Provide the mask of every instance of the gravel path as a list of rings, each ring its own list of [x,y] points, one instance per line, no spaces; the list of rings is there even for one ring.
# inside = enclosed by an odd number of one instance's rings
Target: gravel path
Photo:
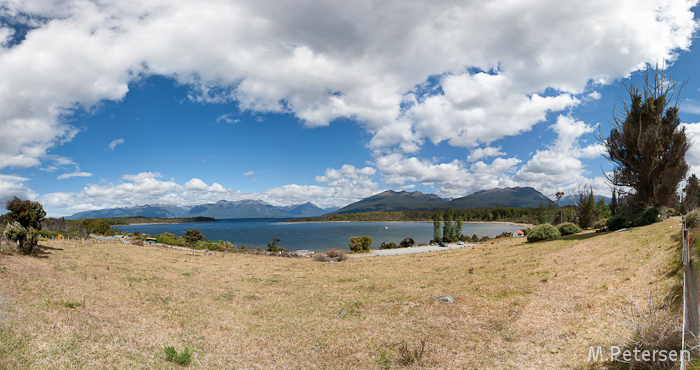
[[[364,257],[385,256],[398,255],[420,253],[439,251],[469,247],[475,246],[475,244],[468,244],[460,245],[456,244],[448,244],[447,247],[441,247],[437,245],[419,246],[408,248],[402,248],[382,250],[377,250],[367,254],[348,254],[349,257],[357,258]]]

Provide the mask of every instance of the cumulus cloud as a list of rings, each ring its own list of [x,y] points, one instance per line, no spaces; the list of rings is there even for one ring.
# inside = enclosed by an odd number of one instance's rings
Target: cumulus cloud
[[[188,206],[225,200],[234,201],[246,199],[261,200],[276,206],[283,206],[311,202],[323,208],[344,206],[380,192],[382,188],[373,180],[377,170],[371,167],[357,168],[350,165],[345,165],[338,169],[328,168],[322,176],[315,177],[319,184],[309,185],[291,184],[255,192],[245,192],[233,189],[228,189],[217,183],[209,184],[198,178],[193,178],[181,185],[173,180],[162,180],[162,175],[157,172],[147,172],[123,175],[118,181],[87,185],[79,193],[65,192],[50,193],[40,196],[31,190],[25,189],[21,183],[30,179],[18,176],[0,175],[0,196],[16,194],[20,190],[20,194],[28,194],[42,202],[50,216],[62,216],[88,210],[150,204],[170,204],[180,206]]]
[[[597,143],[581,147],[580,138],[584,135],[593,133],[594,127],[586,124],[571,117],[559,115],[555,124],[549,127],[557,133],[557,138],[552,145],[543,150],[537,150],[535,155],[515,174],[514,179],[528,185],[536,188],[548,194],[552,194],[565,188],[591,182],[586,176],[589,173],[581,159],[600,156],[603,150],[602,144]],[[609,189],[604,192],[609,194]]]
[[[24,22],[31,28],[19,45],[9,41],[14,31],[6,27],[0,31],[0,132],[0,168],[38,166],[48,150],[72,138],[79,131],[63,119],[79,108],[91,108],[103,100],[121,101],[129,89],[129,84],[151,75],[169,76],[191,87],[191,99],[200,102],[237,102],[242,111],[290,113],[311,127],[324,126],[339,118],[353,118],[374,135],[369,145],[379,150],[394,146],[404,153],[417,153],[424,140],[471,148],[531,129],[549,113],[561,111],[579,104],[588,82],[607,83],[642,68],[645,62],[674,61],[677,51],[689,48],[696,25],[690,10],[694,3],[683,0],[639,0],[564,2],[554,0],[509,2],[504,0],[437,5],[432,1],[374,1],[332,2],[317,0],[303,2],[281,1],[226,2],[206,0],[196,2],[155,0],[141,2],[108,0],[97,3],[83,0],[51,1],[7,1],[0,14]]]
[[[28,188],[24,184],[24,182],[31,180],[22,176],[14,175],[0,174],[0,202],[4,203],[6,201],[16,196],[22,199],[35,199],[39,194]]]
[[[502,148],[500,146],[496,148],[490,147],[478,148],[472,151],[468,157],[466,161],[473,162],[482,158],[489,157],[502,156],[507,154],[501,151]]]
[[[463,196],[476,191],[518,185],[511,177],[515,166],[522,161],[516,158],[496,158],[489,164],[482,161],[478,161],[468,166],[464,163],[458,160],[447,163],[440,163],[415,157],[407,157],[402,154],[394,153],[376,158],[376,165],[383,177],[385,183],[396,186],[403,186],[405,182],[412,182],[435,187],[436,193],[441,196],[450,198]]]
[[[114,151],[117,145],[122,144],[126,141],[122,138],[119,139],[116,139],[109,143],[107,147],[110,151]]]

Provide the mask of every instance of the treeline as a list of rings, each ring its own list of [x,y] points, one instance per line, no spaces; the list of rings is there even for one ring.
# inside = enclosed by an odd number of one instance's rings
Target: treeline
[[[62,235],[73,238],[78,237],[87,237],[91,234],[107,236],[112,236],[121,233],[118,229],[112,228],[108,222],[104,219],[90,219],[68,220],[62,218],[58,219],[54,218],[49,218],[41,221],[41,235],[47,237]]]
[[[432,210],[425,210],[423,211],[403,211],[381,212],[370,212],[343,214],[330,214],[317,217],[309,217],[290,220],[287,222],[335,222],[339,221],[352,222],[367,222],[400,221],[410,222],[421,221],[433,221],[433,215],[438,211]],[[461,218],[465,222],[476,222],[480,221],[489,222],[506,222],[529,223],[537,223],[539,214],[541,210],[536,207],[525,208],[507,207],[491,207],[487,208],[480,208],[458,209],[451,211],[454,216]]]
[[[217,222],[216,218],[206,217],[176,218],[144,217],[146,216],[126,216],[122,217],[102,218],[98,219],[106,221],[110,226],[119,225],[143,224],[158,223],[188,223],[211,222]]]

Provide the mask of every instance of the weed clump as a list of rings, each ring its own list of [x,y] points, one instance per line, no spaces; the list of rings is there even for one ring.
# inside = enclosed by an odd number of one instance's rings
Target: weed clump
[[[419,347],[411,350],[406,342],[402,342],[398,347],[398,352],[399,352],[397,360],[396,359],[397,364],[404,366],[416,364],[423,367],[423,356],[425,349],[426,344],[425,339],[421,339]]]
[[[348,259],[348,257],[346,253],[340,250],[331,250],[324,253],[319,253],[314,255],[313,260],[320,262],[340,262],[344,261]]]
[[[662,353],[680,352],[683,334],[679,312],[672,308],[672,299],[670,295],[660,304],[655,303],[651,291],[646,303],[641,306],[631,297],[617,309],[608,303],[613,315],[617,317],[622,323],[623,330],[608,329],[603,327],[620,345],[621,353],[651,353],[655,352]],[[613,358],[611,362],[624,363],[631,369],[672,369],[677,367],[676,359],[680,362],[680,358],[669,356],[641,356],[620,356]]]
[[[559,232],[562,236],[567,235],[575,234],[581,232],[581,228],[577,225],[573,223],[569,222],[565,222],[567,223],[563,223],[558,226],[558,230]]]
[[[552,225],[548,223],[539,225],[534,228],[530,229],[527,234],[527,241],[531,242],[551,239],[555,239],[561,236],[561,235],[558,229]]]
[[[178,351],[174,349],[174,347],[170,346],[165,348],[164,350],[167,360],[175,362],[181,365],[189,365],[192,359],[192,352],[186,345],[183,351],[178,353]]]

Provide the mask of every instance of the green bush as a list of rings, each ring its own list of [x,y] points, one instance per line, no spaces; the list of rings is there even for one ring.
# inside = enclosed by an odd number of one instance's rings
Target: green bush
[[[185,346],[183,351],[179,353],[174,349],[171,345],[170,347],[165,347],[164,351],[166,355],[167,360],[176,362],[181,365],[187,365],[191,362],[192,358],[192,352],[189,348]]]
[[[560,237],[560,233],[558,229],[552,225],[547,223],[548,224],[542,224],[537,226],[533,228],[528,232],[527,239],[530,242],[553,239]]]
[[[604,229],[606,228],[607,221],[605,219],[601,219],[595,222],[593,227],[597,230]]]
[[[659,221],[664,217],[664,213],[661,208],[653,207],[646,208],[641,208],[623,213],[619,213],[611,217],[607,222],[607,228],[612,231],[630,227],[639,227],[649,225]]]
[[[654,223],[660,221],[662,217],[660,208],[655,207],[651,207],[641,210],[641,209],[633,213],[634,217],[633,219],[632,226],[636,227],[649,225]]]
[[[685,218],[687,228],[691,229],[693,228],[700,227],[700,208],[697,208],[687,214]]]
[[[566,235],[575,234],[581,232],[581,228],[575,224],[574,224],[570,222],[565,222],[567,223],[563,223],[558,226],[558,230],[561,235]]]
[[[399,247],[393,242],[383,242],[380,247],[380,249],[395,249]]]
[[[631,223],[629,219],[626,215],[622,213],[618,213],[607,220],[606,224],[609,231],[613,231],[621,229],[630,227]]]

